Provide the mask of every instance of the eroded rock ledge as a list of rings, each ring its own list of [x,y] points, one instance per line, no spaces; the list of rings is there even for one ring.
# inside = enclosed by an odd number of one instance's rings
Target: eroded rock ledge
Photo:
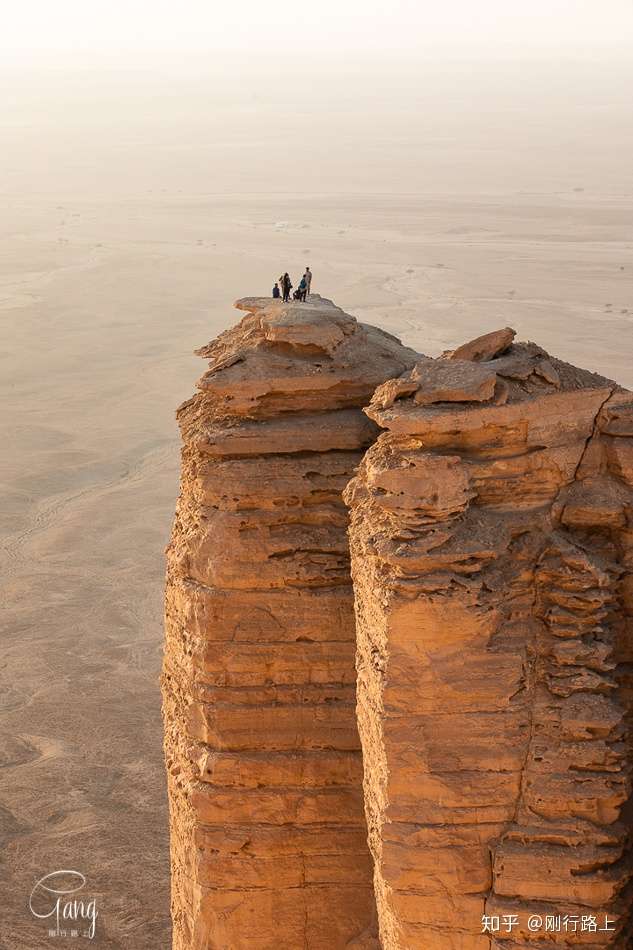
[[[309,303],[284,305],[255,297],[237,301],[245,319],[198,352],[211,361],[195,396],[178,410],[183,439],[181,491],[168,559],[163,693],[171,817],[174,950],[478,950],[558,947],[623,948],[631,946],[631,763],[633,563],[633,397],[611,381],[558,361],[534,344],[516,344],[510,327],[488,334],[434,360],[413,353],[388,334],[362,324],[314,294]],[[617,920],[614,931],[544,929],[546,919],[565,919]],[[483,916],[513,915],[520,925],[491,935],[481,933]],[[530,913],[543,919],[541,931],[526,931]]]
[[[379,428],[360,411],[379,384],[411,367],[419,357],[383,331],[362,325],[326,300],[312,294],[309,303],[283,305],[255,297],[237,302],[245,319],[198,352],[211,361],[195,396],[177,412],[183,439],[181,491],[168,559],[163,694],[171,818],[174,947],[178,950],[329,950],[376,947],[376,917],[362,796],[362,767],[355,713],[355,636],[345,508],[340,495]]]
[[[367,414],[386,431],[368,451],[345,496],[351,509],[351,548],[357,616],[358,718],[365,765],[365,798],[383,950],[465,950],[494,947],[631,947],[630,831],[631,709],[633,518],[633,396],[607,380],[552,358],[534,344],[512,344],[513,331],[501,331],[438,360],[421,360],[411,372],[378,388]],[[522,926],[492,935],[480,934],[482,915],[516,915]],[[605,914],[618,921],[616,932],[581,931],[580,917],[595,915],[601,928]],[[544,931],[546,915],[578,917],[578,930]],[[528,914],[542,915],[544,928],[531,934],[527,931]]]

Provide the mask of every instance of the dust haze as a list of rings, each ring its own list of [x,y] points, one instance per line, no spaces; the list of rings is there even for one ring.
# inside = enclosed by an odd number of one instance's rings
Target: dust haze
[[[313,47],[301,57],[301,23],[291,23],[274,56],[239,50],[178,65],[87,64],[71,69],[18,62],[2,70],[0,274],[2,429],[2,616],[5,635],[1,676],[2,780],[0,820],[7,901],[0,919],[0,947],[25,950],[41,945],[46,923],[31,916],[26,905],[34,880],[61,867],[83,872],[100,908],[94,947],[143,949],[169,945],[168,839],[158,684],[162,639],[163,554],[178,488],[179,441],[173,412],[206,366],[190,354],[239,317],[230,305],[237,296],[267,294],[282,269],[297,279],[309,263],[315,289],[366,322],[379,324],[429,356],[505,324],[564,359],[633,386],[633,122],[630,106],[633,66],[604,48],[594,55],[462,57],[321,54]]]

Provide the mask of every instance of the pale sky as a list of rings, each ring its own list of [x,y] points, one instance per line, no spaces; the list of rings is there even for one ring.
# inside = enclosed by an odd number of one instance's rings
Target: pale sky
[[[522,52],[567,55],[599,53],[611,48],[633,53],[633,0],[315,0],[311,3],[292,0],[84,0],[18,0],[5,8],[0,35],[0,63],[44,64],[54,61],[71,64],[132,57],[154,60],[161,57],[175,59],[219,51],[242,51],[253,55],[295,53],[302,49],[306,54],[400,50],[441,56],[460,55],[515,55]]]

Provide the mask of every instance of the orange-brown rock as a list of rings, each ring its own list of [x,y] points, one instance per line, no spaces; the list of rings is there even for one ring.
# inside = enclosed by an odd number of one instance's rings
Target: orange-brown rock
[[[309,303],[283,305],[255,297],[236,303],[248,315],[199,353],[212,361],[199,384],[200,392],[180,408],[178,415],[183,438],[181,493],[168,557],[165,660],[163,682],[166,758],[169,777],[172,854],[172,904],[175,950],[366,950],[377,947],[371,865],[363,810],[361,757],[355,715],[355,636],[345,507],[340,494],[378,429],[361,411],[379,383],[410,368],[419,357],[383,331],[362,325],[329,302],[311,294]]]
[[[516,334],[512,328],[507,327],[502,329],[488,333],[464,344],[451,352],[448,358],[452,360],[481,361],[488,361],[493,359],[508,350],[514,339]]]
[[[422,361],[414,371],[380,386],[367,414],[386,431],[368,451],[345,496],[351,510],[351,547],[357,618],[358,720],[364,756],[366,809],[383,950],[475,950],[494,947],[631,947],[631,751],[633,567],[633,396],[610,381],[554,359],[534,344],[511,344],[505,336],[498,358],[475,362],[481,346],[461,347],[461,360]],[[541,915],[541,929],[528,930],[529,915]]]

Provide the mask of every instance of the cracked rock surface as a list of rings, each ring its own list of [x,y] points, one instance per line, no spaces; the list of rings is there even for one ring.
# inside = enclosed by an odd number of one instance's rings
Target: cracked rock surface
[[[175,950],[366,950],[377,947],[375,906],[362,795],[362,765],[355,711],[355,633],[345,505],[341,493],[379,429],[362,411],[378,385],[412,367],[420,357],[380,330],[360,324],[326,299],[312,294],[307,303],[282,305],[267,298],[248,298],[236,303],[246,314],[241,322],[198,352],[211,361],[195,396],[177,412],[183,438],[181,490],[168,558],[166,601],[166,645],[163,680],[166,761],[169,779],[172,859],[172,908]]]
[[[366,414],[386,431],[370,447],[345,496],[351,512],[350,538],[357,619],[358,721],[365,767],[365,803],[383,950],[475,950],[492,948],[572,946],[625,948],[632,946],[630,808],[633,567],[633,396],[610,381],[552,358],[535,344],[514,344],[508,327],[434,361],[422,359],[413,370],[379,387]],[[527,932],[529,914],[608,918],[617,922],[611,932]],[[482,934],[482,915],[517,915],[522,927],[505,933]]]

